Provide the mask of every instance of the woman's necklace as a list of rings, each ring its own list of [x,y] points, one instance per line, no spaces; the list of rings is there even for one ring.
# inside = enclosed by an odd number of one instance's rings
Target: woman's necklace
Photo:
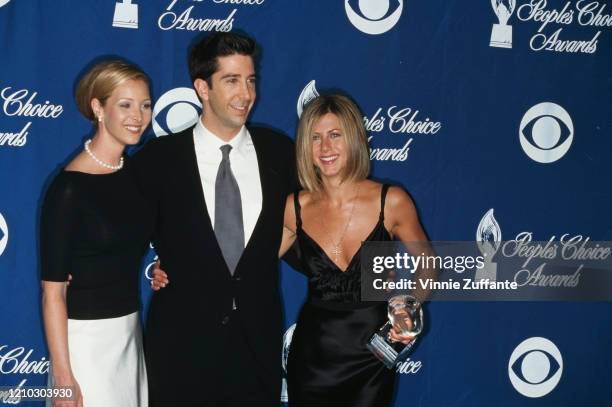
[[[348,219],[342,232],[336,244],[334,241],[331,234],[325,225],[326,223],[323,216],[319,217],[320,222],[323,229],[325,233],[329,237],[332,244],[332,248],[331,252],[333,257],[333,262],[337,263],[341,254],[343,253],[342,244],[347,231],[351,223],[357,200],[359,193],[360,185],[357,185],[350,212]]]
[[[90,145],[92,141],[91,139],[90,139],[85,142],[84,147],[85,150],[88,155],[99,165],[108,169],[115,170],[120,170],[123,166],[124,162],[124,158],[120,156],[119,164],[115,165],[109,164],[101,160],[97,157],[93,153],[90,148]]]

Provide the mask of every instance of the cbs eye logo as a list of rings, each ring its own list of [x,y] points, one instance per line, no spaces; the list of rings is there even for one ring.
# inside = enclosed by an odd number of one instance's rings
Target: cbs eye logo
[[[9,234],[7,222],[6,221],[2,214],[0,212],[0,256],[2,255],[6,248],[8,241]]]
[[[153,121],[152,125],[154,132],[157,137],[164,136],[171,133],[177,133],[191,126],[197,122],[202,106],[194,90],[190,88],[180,87],[171,90],[163,94],[155,104],[153,111]]]
[[[573,122],[567,111],[562,107],[554,103],[548,102],[544,102],[531,107],[524,115],[521,121],[519,131],[519,138],[521,146],[525,153],[534,161],[545,164],[555,162],[564,156],[569,150],[573,140],[574,132]]]
[[[551,392],[558,384],[562,375],[563,369],[563,360],[560,352],[554,343],[545,338],[539,337],[533,337],[527,339],[518,345],[511,354],[508,365],[508,372],[511,383],[518,392],[526,397],[535,398],[541,397]]]
[[[153,273],[154,267],[156,263],[159,259],[159,257],[156,252],[153,243],[149,243],[149,249],[147,256],[148,257],[152,254],[155,256],[148,263],[144,270],[144,277],[148,280],[153,280],[154,278]]]
[[[403,8],[403,0],[345,0],[345,11],[350,22],[358,29],[366,34],[377,35],[388,31],[396,25],[400,18]],[[350,3],[357,3],[360,14],[357,13]],[[390,11],[391,3],[397,4],[394,11]]]

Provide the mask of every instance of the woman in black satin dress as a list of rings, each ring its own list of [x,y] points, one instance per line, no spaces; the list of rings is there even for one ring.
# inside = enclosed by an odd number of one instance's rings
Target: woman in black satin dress
[[[293,407],[309,406],[378,407],[391,405],[396,373],[386,368],[366,347],[367,340],[387,321],[386,303],[360,302],[360,250],[362,241],[425,241],[426,237],[420,224],[413,202],[402,189],[367,180],[369,169],[369,147],[361,115],[356,105],[344,96],[331,95],[317,97],[304,110],[299,126],[296,147],[299,179],[305,190],[288,197],[285,210],[285,228],[281,254],[295,243],[302,270],[309,279],[308,298],[300,313],[290,348],[288,364],[289,405]],[[391,332],[392,339],[406,343],[412,338],[403,338]]]

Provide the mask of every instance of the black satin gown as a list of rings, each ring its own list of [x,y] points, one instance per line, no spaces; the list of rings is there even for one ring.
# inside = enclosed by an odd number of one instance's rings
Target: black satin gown
[[[344,272],[335,265],[319,245],[302,228],[299,200],[295,193],[295,202],[297,226],[297,247],[302,268],[309,280],[308,298],[300,313],[291,343],[288,360],[288,385],[289,407],[325,407],[384,407],[391,403],[395,378],[394,371],[386,368],[366,347],[367,340],[387,321],[386,303],[361,302],[360,250],[355,254]],[[378,222],[365,241],[390,241],[391,237],[384,225],[384,203],[388,185],[383,185],[381,193],[381,210]]]

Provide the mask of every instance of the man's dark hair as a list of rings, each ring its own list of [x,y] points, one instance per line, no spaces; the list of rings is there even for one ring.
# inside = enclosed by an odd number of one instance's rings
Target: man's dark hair
[[[197,79],[202,79],[206,81],[209,87],[212,87],[211,77],[218,69],[218,57],[233,55],[237,54],[251,57],[255,63],[257,50],[255,41],[247,36],[230,32],[214,34],[206,37],[195,44],[190,50],[188,62],[190,75],[192,83]]]

